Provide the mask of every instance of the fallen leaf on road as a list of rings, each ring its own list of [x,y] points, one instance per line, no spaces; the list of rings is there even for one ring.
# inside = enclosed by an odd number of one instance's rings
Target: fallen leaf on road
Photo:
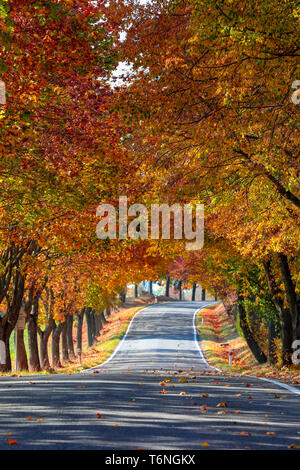
[[[98,419],[102,418],[102,415],[99,413],[97,413],[97,417]]]
[[[246,435],[251,436],[252,434],[250,432],[242,431],[237,434],[242,435]]]
[[[205,397],[205,398],[209,396],[207,393],[205,393],[201,395],[201,397]]]
[[[207,406],[206,405],[202,405],[200,408],[200,411],[203,412],[207,412]]]
[[[206,442],[203,442],[202,445],[203,447],[207,447],[210,445]]]
[[[161,386],[166,386],[166,382],[164,381],[163,381],[158,384]]]
[[[290,448],[300,448],[300,446],[299,446],[294,443],[292,443],[292,444],[287,447]]]
[[[38,418],[36,419],[34,420],[36,421],[44,421],[44,418]]]
[[[182,383],[186,383],[187,381],[188,380],[184,377],[183,377],[179,379],[179,382]]]
[[[265,435],[274,435],[277,433],[273,431],[269,431],[265,433],[267,434]]]
[[[233,396],[237,397],[240,397],[241,395],[242,394],[238,393]]]
[[[241,414],[241,411],[239,410],[234,411],[235,414]]]
[[[226,402],[222,402],[218,404],[217,403],[216,407],[227,407],[228,406]]]
[[[5,435],[3,436],[11,436],[12,434],[12,432],[8,432],[3,434]]]
[[[7,441],[9,445],[16,445],[18,443],[17,440],[9,439]]]
[[[186,392],[180,392],[180,395],[186,395]]]
[[[31,416],[26,417],[27,420],[31,420],[32,419]]]

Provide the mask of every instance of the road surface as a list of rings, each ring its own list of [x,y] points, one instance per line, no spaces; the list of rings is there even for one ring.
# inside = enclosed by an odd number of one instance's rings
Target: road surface
[[[0,449],[63,450],[131,450],[248,449],[287,449],[291,446],[300,445],[300,396],[275,384],[248,377],[231,377],[208,366],[195,339],[194,314],[207,302],[169,302],[148,307],[137,314],[131,324],[128,333],[113,357],[104,365],[82,373],[67,375],[8,377],[0,377]],[[18,442],[14,445],[8,445],[8,439]],[[228,406],[216,406],[222,403]]]

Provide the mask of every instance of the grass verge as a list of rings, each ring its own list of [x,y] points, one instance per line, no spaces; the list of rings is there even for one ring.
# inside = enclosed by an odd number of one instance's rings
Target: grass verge
[[[254,375],[262,377],[278,379],[293,385],[300,385],[300,371],[299,366],[294,366],[290,368],[280,368],[265,364],[261,365],[257,363],[248,346],[246,341],[239,335],[235,322],[234,317],[228,315],[222,303],[219,303],[200,310],[197,316],[197,328],[201,343],[201,347],[208,363],[226,372],[239,375]],[[231,349],[233,353],[233,362],[231,366],[229,364],[229,352]]]

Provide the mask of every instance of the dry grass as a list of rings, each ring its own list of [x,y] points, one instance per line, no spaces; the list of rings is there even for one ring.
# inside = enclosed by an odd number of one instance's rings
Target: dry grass
[[[279,379],[291,384],[300,384],[300,371],[299,366],[295,366],[281,369],[268,364],[262,365],[258,364],[252,354],[245,340],[239,336],[235,325],[235,321],[233,317],[228,315],[222,303],[205,308],[200,311],[197,320],[197,326],[199,335],[201,339],[201,346],[207,359],[208,363],[217,367],[224,371],[232,374],[253,375]],[[233,352],[233,362],[232,366],[229,365],[228,354],[231,349]]]

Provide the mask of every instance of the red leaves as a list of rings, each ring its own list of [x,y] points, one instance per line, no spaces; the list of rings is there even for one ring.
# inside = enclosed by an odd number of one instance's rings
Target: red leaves
[[[97,415],[97,419],[101,419],[102,418],[102,414],[101,413],[97,413],[96,417]]]
[[[18,443],[18,441],[14,439],[7,439],[7,443],[10,445],[17,445]]]

